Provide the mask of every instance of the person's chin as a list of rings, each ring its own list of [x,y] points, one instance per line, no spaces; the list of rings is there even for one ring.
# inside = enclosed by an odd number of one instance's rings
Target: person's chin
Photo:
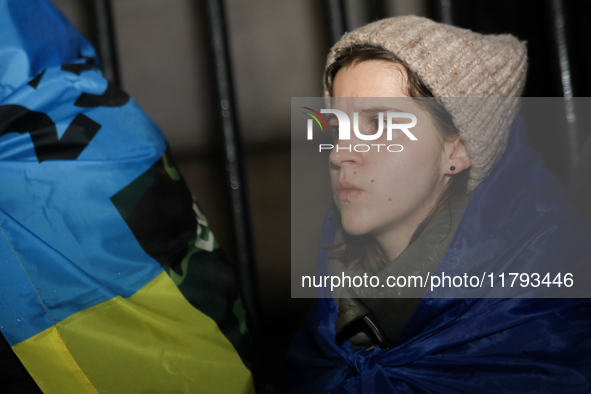
[[[343,228],[349,235],[356,236],[360,236],[368,234],[371,230],[367,224],[363,221],[359,219],[354,219],[346,218],[346,216],[342,216],[342,222]]]

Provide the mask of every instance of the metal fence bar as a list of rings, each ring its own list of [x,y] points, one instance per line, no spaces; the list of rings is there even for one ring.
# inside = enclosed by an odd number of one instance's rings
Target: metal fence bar
[[[441,16],[441,22],[442,22],[449,25],[453,25],[453,20],[452,7],[451,0],[440,0]]]
[[[332,47],[343,35],[347,31],[346,14],[345,8],[343,0],[324,0],[325,15],[325,19],[327,22],[327,32],[328,48]]]
[[[567,126],[567,147],[569,155],[569,164],[568,168],[570,177],[579,160],[579,154],[582,144],[578,133],[577,126],[572,84],[571,71],[565,32],[565,19],[561,0],[552,0],[551,4],[553,21],[553,31],[558,53],[561,76],[561,80],[563,91],[565,111]]]
[[[369,22],[380,20],[388,17],[387,5],[385,0],[373,0],[365,2],[367,8],[369,12]]]
[[[214,81],[217,93],[217,99],[215,107],[219,113],[223,136],[225,166],[228,179],[229,191],[231,202],[231,215],[233,226],[241,290],[250,313],[257,322],[258,312],[258,292],[256,270],[253,256],[252,239],[251,235],[241,150],[241,141],[238,125],[231,72],[231,66],[226,28],[223,0],[206,0],[205,3],[214,71]]]
[[[93,17],[94,31],[96,41],[96,45],[103,75],[111,82],[120,87],[120,79],[117,53],[113,19],[112,9],[110,0],[91,0]]]

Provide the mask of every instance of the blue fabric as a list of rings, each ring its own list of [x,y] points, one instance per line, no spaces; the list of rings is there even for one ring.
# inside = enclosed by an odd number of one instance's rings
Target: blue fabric
[[[110,198],[131,183],[158,161],[166,149],[165,138],[157,126],[128,95],[108,83],[97,68],[94,50],[49,0],[0,0],[0,184],[0,263],[2,267],[0,278],[0,329],[10,344],[14,345],[42,331],[56,323],[77,312],[119,295],[129,297],[163,271],[162,266],[143,250]]]
[[[318,298],[293,342],[285,362],[281,385],[283,393],[465,393],[486,392],[587,393],[591,391],[591,301],[583,298],[430,298],[427,293],[396,344],[391,349],[354,350],[348,341],[337,345],[334,329],[338,311],[333,298]],[[589,224],[575,208],[559,183],[544,167],[539,155],[526,145],[523,119],[517,119],[511,132],[507,150],[493,172],[475,191],[451,243],[438,268],[439,272],[463,272],[470,268],[487,271],[509,269],[513,272],[534,272],[536,268],[561,267],[576,271],[591,262],[591,230]],[[330,209],[324,224],[322,242],[328,245],[335,229]],[[322,250],[318,259],[318,273],[326,273],[326,251]],[[330,296],[321,290],[320,297]]]
[[[59,66],[76,61],[79,57],[96,57],[94,49],[55,6],[48,0],[29,0],[25,1],[11,0],[0,0],[0,24],[2,31],[0,38],[0,101],[12,92],[38,75],[47,68]]]

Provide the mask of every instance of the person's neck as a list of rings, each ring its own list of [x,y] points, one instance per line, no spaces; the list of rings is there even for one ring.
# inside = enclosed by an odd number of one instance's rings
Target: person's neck
[[[389,261],[392,261],[398,257],[406,248],[409,244],[412,237],[420,222],[410,221],[407,223],[401,224],[388,229],[385,229],[374,235],[376,240],[388,258]]]
[[[431,193],[431,199],[423,205],[421,209],[416,212],[412,215],[403,218],[399,221],[377,231],[373,235],[376,240],[388,258],[390,262],[397,258],[408,246],[417,228],[427,219],[434,208],[437,200],[435,196],[440,196],[444,189],[445,180]]]

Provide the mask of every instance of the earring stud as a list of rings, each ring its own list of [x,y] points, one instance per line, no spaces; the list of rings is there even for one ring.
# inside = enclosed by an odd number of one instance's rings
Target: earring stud
[[[451,171],[455,171],[455,166],[451,166],[450,169]]]

